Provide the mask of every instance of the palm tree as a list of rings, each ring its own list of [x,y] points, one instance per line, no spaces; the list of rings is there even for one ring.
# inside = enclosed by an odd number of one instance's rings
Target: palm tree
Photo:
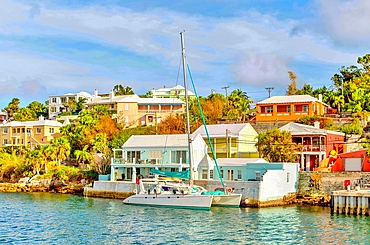
[[[65,160],[70,154],[71,148],[70,144],[65,136],[60,138],[57,138],[52,141],[51,144],[54,148],[55,147],[56,157],[59,167],[61,162],[61,161]]]
[[[35,173],[35,169],[38,176],[40,173],[40,169],[43,161],[43,157],[41,151],[39,150],[34,150],[27,153],[25,158],[26,162],[31,164],[33,167]]]
[[[78,162],[84,164],[85,164],[85,161],[90,161],[92,159],[92,155],[87,151],[88,147],[88,145],[85,145],[83,149],[81,150],[76,150],[74,151],[74,155],[75,155]]]

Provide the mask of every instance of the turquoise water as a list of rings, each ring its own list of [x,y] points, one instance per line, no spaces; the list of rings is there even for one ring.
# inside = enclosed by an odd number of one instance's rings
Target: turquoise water
[[[329,208],[317,207],[285,207],[254,209],[239,209],[213,208],[209,211],[178,209],[147,207],[124,205],[121,200],[86,198],[77,196],[45,193],[0,193],[0,244],[370,244],[370,217],[362,217],[339,215],[331,216]]]

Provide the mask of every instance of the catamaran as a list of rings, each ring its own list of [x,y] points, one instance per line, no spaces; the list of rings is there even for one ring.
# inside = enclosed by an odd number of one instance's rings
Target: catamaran
[[[170,185],[167,183],[158,183],[151,189],[145,189],[144,186],[143,181],[139,179],[138,183],[140,186],[140,192],[127,198],[122,203],[127,204],[153,206],[174,207],[179,208],[204,209],[210,209],[212,203],[213,197],[212,195],[202,195],[200,191],[193,185],[193,168],[191,158],[191,145],[190,126],[187,89],[185,89],[186,109],[188,144],[188,153],[190,176],[189,175],[190,185]],[[185,55],[184,38],[184,33],[180,31],[181,39],[181,43],[183,66],[184,87],[187,88],[186,83]]]

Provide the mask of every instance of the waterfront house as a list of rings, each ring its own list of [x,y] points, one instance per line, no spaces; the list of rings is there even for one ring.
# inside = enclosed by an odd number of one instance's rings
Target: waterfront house
[[[216,158],[243,158],[258,157],[258,152],[255,146],[257,139],[258,134],[252,126],[248,123],[242,123],[240,124],[221,124],[207,125],[207,129],[210,139],[212,143]],[[200,134],[209,146],[208,138],[205,129],[204,125],[202,125],[193,133]],[[212,156],[211,148],[208,146],[208,154]]]
[[[167,88],[165,87],[160,89],[154,90],[153,88],[152,92],[151,90],[153,98],[174,98],[185,99],[185,89],[183,86],[179,85],[176,86],[171,88]],[[187,93],[189,99],[195,98],[195,94],[191,91],[188,90]]]
[[[279,128],[281,130],[289,131],[292,136],[292,142],[303,145],[303,150],[300,154],[300,168],[303,170],[311,171],[319,166],[319,162],[328,157],[331,151],[334,150],[338,153],[342,153],[345,152],[345,134],[343,133],[319,128],[319,122],[315,122],[315,126],[305,125],[291,122]]]
[[[152,177],[149,170],[153,168],[158,170],[175,172],[189,169],[188,148],[188,139],[186,134],[178,134],[176,135],[134,135],[129,138],[122,147],[122,149],[114,149],[114,156],[111,162],[111,180],[129,180],[134,181],[139,174],[145,177]],[[193,169],[195,170],[194,179],[196,179],[198,175],[198,166],[203,162],[211,161],[207,154],[207,146],[202,137],[198,134],[193,134],[192,139],[192,149]],[[206,165],[211,165],[208,163],[203,163]]]
[[[22,122],[16,121],[7,122],[0,125],[0,141],[3,146],[27,146],[31,148],[35,146],[48,144],[50,140],[54,139],[60,128],[62,124],[56,121],[52,120],[47,120],[40,116],[39,120],[35,121],[26,121]]]
[[[293,95],[289,96],[273,96],[257,103],[256,104],[256,118],[257,122],[261,123],[265,122],[288,121],[294,121],[304,116],[324,115],[328,110],[329,106],[322,102],[322,95],[319,95],[319,99],[313,97],[309,95]]]
[[[222,159],[217,159],[218,164],[226,186],[232,188],[237,193],[241,193],[243,197],[247,199],[250,205],[255,206],[271,205],[273,203],[278,205],[283,203],[283,198],[298,192],[298,179],[299,163],[269,163],[263,159],[257,158],[224,158]],[[201,185],[210,190],[220,187],[220,180],[218,172],[214,169],[213,171],[208,170],[206,165],[203,162],[200,167],[201,178],[194,183]]]
[[[163,119],[171,114],[180,113],[180,114],[184,112],[185,104],[182,100],[174,98],[141,98],[136,95],[129,95],[115,96],[112,90],[108,97],[98,97],[86,104],[90,109],[97,105],[102,105],[107,106],[114,115],[118,122],[124,123],[126,127],[147,126],[156,126]]]

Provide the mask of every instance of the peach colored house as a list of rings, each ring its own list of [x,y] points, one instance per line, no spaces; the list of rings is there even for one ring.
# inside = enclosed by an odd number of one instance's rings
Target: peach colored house
[[[24,146],[33,147],[39,145],[43,145],[48,144],[50,140],[54,139],[55,135],[58,133],[60,128],[62,124],[56,121],[52,120],[45,120],[42,116],[36,121],[27,121],[21,122],[17,121],[13,121],[1,124],[0,125],[0,141],[2,146]]]
[[[141,98],[136,95],[131,95],[115,96],[111,91],[109,97],[100,97],[96,98],[91,102],[86,104],[91,108],[96,105],[101,105],[108,106],[109,110],[112,111],[115,117],[119,122],[124,123],[126,127],[147,126],[154,126],[158,123],[163,119],[171,114],[176,113],[184,113],[185,109],[185,102],[179,99],[175,98]]]
[[[290,96],[273,96],[260,102],[256,103],[256,120],[259,122],[284,121],[294,121],[304,116],[323,115],[328,111],[328,105],[322,102],[322,98],[317,99],[309,95],[294,95]]]

